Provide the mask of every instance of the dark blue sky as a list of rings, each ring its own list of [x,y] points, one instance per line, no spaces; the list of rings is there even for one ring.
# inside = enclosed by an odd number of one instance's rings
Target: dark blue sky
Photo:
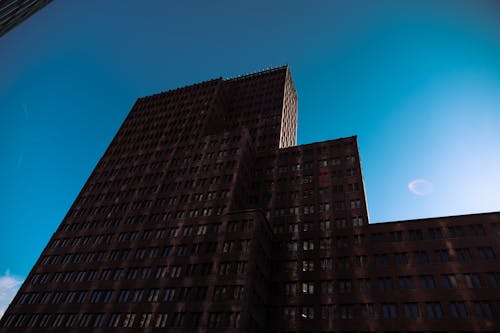
[[[500,3],[492,1],[87,1],[55,1],[0,39],[0,140],[1,144],[0,185],[0,274],[10,269],[10,274],[25,277],[55,230],[135,101],[138,97],[221,76],[228,77],[285,64],[290,65],[299,97],[299,144],[354,135],[358,135],[371,222],[376,222],[500,210]]]

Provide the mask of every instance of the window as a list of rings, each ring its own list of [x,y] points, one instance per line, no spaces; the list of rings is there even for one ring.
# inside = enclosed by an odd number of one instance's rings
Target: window
[[[385,240],[384,235],[383,233],[373,233],[375,234],[371,234],[371,239],[374,244],[377,244],[384,243]]]
[[[185,313],[183,312],[174,312],[170,318],[170,321],[168,322],[168,326],[173,327],[181,327],[184,325]]]
[[[494,260],[496,257],[495,253],[492,247],[479,247],[478,250],[480,254],[481,259],[488,260]]]
[[[392,279],[389,277],[380,277],[382,278],[378,278],[378,282],[379,290],[383,292],[386,291],[392,291],[393,287],[392,286]]]
[[[459,262],[471,262],[472,260],[472,256],[470,250],[467,248],[462,248],[460,249],[456,249],[456,255]]]
[[[175,298],[175,288],[167,288],[166,290],[165,288],[165,293],[163,299],[163,301],[168,302],[173,301]]]
[[[291,241],[287,242],[287,250],[290,252],[296,252],[298,249],[298,242],[296,241]]]
[[[413,253],[414,259],[414,263],[417,264],[425,264],[429,263],[429,258],[426,251],[416,251]]]
[[[298,263],[297,261],[286,261],[285,263],[284,261],[284,266],[285,270],[291,272],[295,272],[297,271]]]
[[[408,254],[406,253],[396,253],[395,255],[394,253],[395,264],[398,265],[407,265],[408,263]]]
[[[150,302],[156,302],[158,301],[159,291],[160,293],[159,289],[151,289],[148,295],[147,301]]]
[[[312,282],[303,282],[302,285],[302,293],[305,294],[314,294],[314,283]]]
[[[365,279],[358,279],[359,287],[359,291],[362,292],[367,292],[371,290],[371,280],[367,278],[363,278]]]
[[[350,208],[353,209],[361,208],[361,200],[351,200],[350,203]]]
[[[406,318],[411,319],[416,319],[420,317],[420,315],[419,308],[417,303],[404,303],[403,306]]]
[[[487,301],[482,301],[478,302],[473,303],[476,315],[481,318],[492,318],[493,316],[493,312],[491,303]]]
[[[303,242],[303,250],[305,251],[314,250],[314,241],[310,240],[306,240],[304,241]]]
[[[459,238],[464,236],[464,232],[462,227],[460,226],[450,226],[452,227],[448,227],[448,234],[450,238]]]
[[[141,328],[150,327],[152,317],[152,313],[143,313],[139,322],[139,327]]]
[[[391,243],[392,242],[401,242],[403,239],[403,235],[402,231],[394,231],[389,233]]]
[[[413,290],[414,288],[413,280],[412,277],[408,276],[403,276],[398,278],[399,284],[399,289],[402,290]]]
[[[479,224],[474,224],[476,225],[469,225],[469,230],[471,235],[476,236],[482,236],[486,235],[486,233],[483,225]]]
[[[132,302],[141,302],[144,294],[144,290],[140,289],[136,289],[138,290],[134,290],[132,294]]]
[[[371,319],[375,318],[375,308],[373,303],[368,303],[366,304],[361,304],[361,315],[362,317],[367,319]]]
[[[310,206],[304,206],[304,215],[314,214],[314,206],[312,205]]]
[[[120,321],[121,315],[121,313],[112,313],[109,318],[108,323],[108,327],[118,327]]]
[[[320,230],[323,231],[327,231],[331,230],[331,222],[328,220],[324,221],[320,221]]]
[[[354,216],[356,217],[352,217],[352,226],[355,227],[359,227],[363,225],[364,224],[364,220],[362,216]]]
[[[386,267],[389,265],[388,256],[385,254],[379,254],[375,255],[375,266],[378,267]]]
[[[334,309],[333,305],[322,305],[321,308],[321,319],[326,320],[330,320],[334,319]]]
[[[176,255],[179,256],[185,256],[187,253],[187,249],[188,251],[187,245],[178,245],[176,248]]]
[[[421,240],[423,239],[423,235],[422,230],[417,229],[415,230],[409,230],[409,240],[416,241]]]
[[[225,241],[223,244],[223,253],[229,253],[233,251],[234,249],[234,241]]]
[[[303,260],[302,263],[302,270],[303,272],[310,271],[314,271],[314,261],[312,260]]]
[[[468,288],[482,288],[482,284],[480,279],[479,274],[472,273],[470,274],[464,274],[465,281]]]
[[[383,303],[382,306],[382,314],[384,319],[395,319],[398,317],[397,312],[397,308],[396,304],[392,303]]]
[[[491,287],[494,288],[498,288],[498,287],[500,284],[500,272],[489,272],[487,274],[489,281]]]
[[[134,322],[136,315],[135,313],[126,313],[122,324],[122,327],[129,328],[129,327],[133,327]]]
[[[441,263],[445,263],[450,261],[450,257],[448,251],[449,250],[435,250],[435,253],[436,261]]]
[[[443,237],[441,228],[429,228],[428,230],[430,239],[435,240],[442,239]]]
[[[295,283],[286,283],[285,286],[285,295],[290,296],[295,296],[297,292],[297,284]]]
[[[304,319],[314,319],[314,308],[311,306],[303,306],[301,310],[301,318]]]
[[[325,239],[320,239],[320,249],[323,250],[329,250],[331,247],[332,242],[331,238],[323,238]]]
[[[468,313],[467,313],[466,309],[465,304],[464,302],[450,302],[450,310],[452,317],[457,318],[467,318]]]
[[[338,257],[337,260],[337,268],[340,270],[349,270],[351,266],[350,257]]]
[[[338,292],[342,294],[343,293],[350,293],[352,289],[352,284],[351,280],[338,280],[337,283]]]
[[[427,318],[428,317],[431,318],[441,318],[443,317],[443,313],[441,305],[439,302],[427,302],[425,305]]]
[[[339,306],[340,318],[343,319],[353,319],[354,308],[353,305],[347,304],[342,304]]]
[[[332,294],[334,290],[334,285],[332,281],[322,281],[321,284],[321,293],[326,295],[327,294]]]
[[[283,310],[283,318],[286,319],[295,319],[296,313],[296,308],[294,307],[284,307]]]
[[[357,267],[368,267],[368,258],[366,255],[363,255],[359,256],[355,256],[354,259],[354,265]]]
[[[449,275],[441,275],[441,279],[443,287],[447,289],[457,288],[456,276],[452,274],[447,274]]]
[[[166,313],[157,313],[156,318],[156,320],[154,326],[156,328],[164,328],[167,326],[168,314]]]
[[[320,261],[320,267],[322,271],[331,271],[333,268],[333,260],[330,258],[321,258]]]
[[[435,289],[436,287],[436,285],[434,279],[432,275],[422,275],[424,276],[420,276],[420,285],[422,289]]]
[[[346,237],[338,237],[337,236],[336,241],[337,248],[347,248],[349,244],[348,242],[348,238]]]
[[[322,212],[328,212],[330,209],[330,204],[328,203],[321,203],[319,206],[319,211]]]

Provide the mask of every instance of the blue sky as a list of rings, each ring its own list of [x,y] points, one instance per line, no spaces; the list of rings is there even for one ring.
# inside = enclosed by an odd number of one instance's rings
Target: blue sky
[[[0,146],[2,157],[0,168],[0,272],[14,289],[13,277],[24,278],[62,219],[135,101],[139,97],[220,76],[228,77],[284,64],[290,65],[299,97],[299,144],[354,135],[358,136],[371,222],[377,222],[493,211],[500,209],[500,3],[493,1],[209,1],[88,1],[55,1],[0,39]]]

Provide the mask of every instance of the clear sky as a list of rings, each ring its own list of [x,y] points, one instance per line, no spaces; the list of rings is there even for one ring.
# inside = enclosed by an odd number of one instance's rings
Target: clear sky
[[[55,1],[0,39],[0,224],[0,286],[16,286],[27,274],[62,219],[135,101],[138,97],[221,76],[228,77],[284,64],[290,65],[299,97],[299,144],[354,135],[358,136],[371,223],[389,221],[500,210],[500,2],[496,1],[246,1],[112,1]],[[9,296],[0,289],[0,304]]]

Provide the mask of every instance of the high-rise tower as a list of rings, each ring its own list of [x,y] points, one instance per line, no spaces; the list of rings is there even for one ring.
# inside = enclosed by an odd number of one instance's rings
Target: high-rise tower
[[[500,328],[494,313],[499,310],[500,269],[497,258],[500,213],[369,225],[356,136],[297,146],[297,97],[288,66],[230,79],[217,79],[138,99],[128,116],[50,241],[0,323],[0,332],[81,332],[162,331],[299,332],[452,331],[457,330],[492,331]]]
[[[44,7],[52,1],[50,0],[4,0],[0,2],[0,37],[2,36],[28,18],[36,12]]]

